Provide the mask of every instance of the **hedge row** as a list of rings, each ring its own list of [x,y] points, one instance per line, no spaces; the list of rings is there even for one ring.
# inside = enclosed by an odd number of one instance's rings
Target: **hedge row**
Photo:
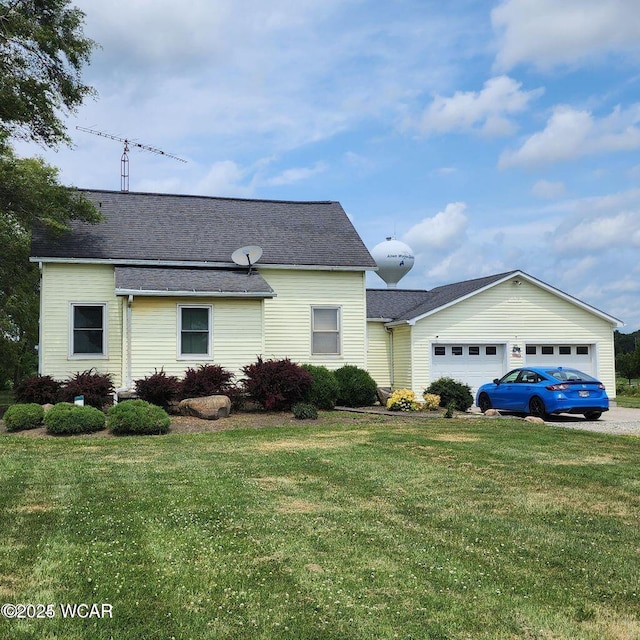
[[[44,424],[48,433],[54,435],[74,435],[99,431],[107,428],[117,435],[136,435],[165,433],[169,430],[170,416],[161,408],[142,400],[130,400],[111,407],[106,413],[94,407],[77,405],[65,402],[58,403],[46,412],[41,405],[33,403],[11,405],[3,416],[8,431],[18,431],[36,428]]]
[[[376,401],[376,384],[367,371],[348,364],[333,372],[325,367],[305,364],[301,366],[287,359],[265,360],[259,357],[256,362],[242,367],[244,378],[236,384],[234,374],[217,365],[204,365],[186,370],[183,379],[165,373],[163,369],[134,382],[137,397],[165,409],[173,402],[185,398],[212,395],[226,395],[236,404],[246,397],[268,410],[288,410],[301,401],[319,409],[330,410],[337,404],[353,407],[371,405]],[[50,376],[34,376],[23,380],[14,390],[15,400],[20,403],[54,404],[60,402],[72,402],[76,396],[84,396],[84,404],[103,410],[112,403],[114,390],[110,375],[89,370],[75,375],[65,382],[56,381]]]

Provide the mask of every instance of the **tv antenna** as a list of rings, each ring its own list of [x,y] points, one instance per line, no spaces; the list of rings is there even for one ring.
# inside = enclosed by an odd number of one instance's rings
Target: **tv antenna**
[[[111,134],[79,126],[75,129],[124,143],[123,153],[121,157],[121,192],[129,192],[129,160],[128,153],[130,150],[130,145],[141,149],[147,151],[168,157],[186,163],[187,161],[174,155],[165,152],[157,148],[132,141],[126,138],[122,138]]]
[[[248,275],[251,275],[253,265],[259,260],[262,255],[263,251],[261,247],[253,245],[239,248],[233,252],[231,258],[239,266],[249,266]]]

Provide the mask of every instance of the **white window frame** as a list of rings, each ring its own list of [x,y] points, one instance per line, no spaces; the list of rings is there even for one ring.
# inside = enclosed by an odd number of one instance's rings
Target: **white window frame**
[[[311,310],[311,338],[310,351],[312,356],[317,357],[338,357],[342,355],[342,307],[338,305],[312,305]],[[328,333],[337,334],[337,352],[314,352],[314,335],[317,333]],[[336,312],[337,329],[329,331],[327,330],[316,330],[314,325],[315,323],[315,310],[332,310]]]
[[[208,360],[212,359],[213,327],[213,305],[207,304],[177,304],[177,360]],[[208,327],[207,352],[200,354],[182,354],[182,335],[183,331],[182,327],[183,313],[183,309],[206,309],[208,313]]]
[[[70,302],[69,307],[69,325],[68,348],[68,360],[108,359],[107,341],[108,333],[107,328],[108,306],[106,302]],[[74,349],[75,339],[75,325],[74,323],[76,307],[100,307],[102,310],[102,348],[101,353],[75,353]]]

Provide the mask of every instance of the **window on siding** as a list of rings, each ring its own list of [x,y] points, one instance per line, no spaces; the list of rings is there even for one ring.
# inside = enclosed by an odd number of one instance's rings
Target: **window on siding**
[[[469,355],[472,356],[479,356],[480,354],[480,347],[478,346],[470,346],[469,349]]]
[[[571,347],[569,346],[559,346],[559,355],[571,355]]]
[[[489,356],[493,355],[497,355],[497,347],[495,346],[486,346],[485,351],[485,355]]]
[[[457,356],[462,356],[463,354],[463,348],[460,346],[453,346],[452,349],[452,355]]]
[[[187,358],[195,356],[202,357],[210,357],[211,353],[211,306],[179,306],[179,353],[180,357]]]
[[[442,356],[446,355],[446,348],[443,346],[434,346],[434,355],[437,356]]]
[[[533,345],[526,345],[526,355],[536,355],[537,351],[537,347]]]
[[[576,354],[579,355],[588,355],[589,353],[589,347],[587,346],[582,345],[576,347]]]
[[[340,355],[340,311],[339,307],[312,307],[312,354],[317,355]]]
[[[554,353],[554,347],[552,346],[542,346],[541,349],[541,353],[544,355],[553,355]]]
[[[106,304],[81,304],[73,303],[71,307],[71,335],[71,356],[106,356]]]

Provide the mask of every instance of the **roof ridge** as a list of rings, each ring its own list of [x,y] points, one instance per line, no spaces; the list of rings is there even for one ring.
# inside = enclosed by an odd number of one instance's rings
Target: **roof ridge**
[[[83,192],[113,194],[126,196],[131,195],[166,197],[193,199],[226,200],[232,201],[249,202],[281,203],[286,204],[311,204],[315,205],[320,204],[336,204],[340,201],[332,200],[321,200],[313,201],[305,200],[301,201],[293,200],[258,198],[245,198],[226,196],[218,196],[187,194],[159,193],[155,192],[142,192],[130,191],[124,192],[117,190],[100,189],[78,188],[77,191]]]

